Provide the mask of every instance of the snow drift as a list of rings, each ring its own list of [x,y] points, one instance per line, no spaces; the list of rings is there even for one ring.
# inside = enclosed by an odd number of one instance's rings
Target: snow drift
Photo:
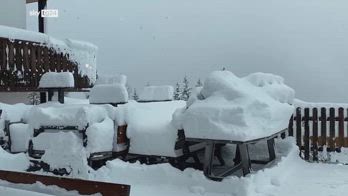
[[[184,129],[186,137],[193,138],[246,141],[271,135],[286,128],[294,109],[291,105],[294,97],[294,91],[283,83],[283,78],[270,74],[256,73],[243,78],[239,78],[229,71],[217,71],[210,74],[204,83],[203,87],[195,90],[190,98],[185,109],[178,109],[173,116],[173,121],[178,129]]]

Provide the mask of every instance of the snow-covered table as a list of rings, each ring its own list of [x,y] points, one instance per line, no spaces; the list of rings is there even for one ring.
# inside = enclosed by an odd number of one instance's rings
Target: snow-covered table
[[[205,142],[204,164],[203,168],[205,176],[211,179],[216,180],[221,180],[225,177],[240,170],[241,170],[244,176],[250,173],[251,169],[251,163],[258,164],[266,164],[276,159],[274,144],[274,139],[279,135],[286,132],[287,128],[266,137],[250,140],[245,141],[231,140],[222,140],[206,139],[190,138],[186,138],[186,141],[197,142]],[[214,168],[213,161],[214,163],[214,156],[217,156],[222,165],[225,163],[219,159],[221,159],[220,154],[220,148],[216,147],[226,144],[234,144],[237,146],[236,151],[234,162],[234,166],[229,168],[228,167],[220,169],[220,172],[217,174],[213,172]],[[259,142],[267,142],[268,152],[269,158],[266,160],[251,160],[248,149],[248,145],[257,143]]]

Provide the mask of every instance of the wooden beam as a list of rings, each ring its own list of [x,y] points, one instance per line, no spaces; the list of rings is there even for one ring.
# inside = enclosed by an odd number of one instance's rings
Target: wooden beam
[[[42,10],[46,8],[47,4],[47,0],[38,0],[38,10],[40,14],[39,14],[38,18],[39,28],[39,32],[44,33],[45,33],[45,19],[46,18],[42,17]]]

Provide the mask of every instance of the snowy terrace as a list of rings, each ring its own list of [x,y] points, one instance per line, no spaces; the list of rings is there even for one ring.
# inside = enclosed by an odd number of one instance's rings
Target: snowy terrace
[[[47,72],[72,72],[75,80],[75,86],[76,90],[89,87],[96,81],[96,57],[97,47],[89,43],[69,39],[63,40],[59,40],[51,37],[45,34],[33,32],[5,26],[0,26],[0,91],[33,91],[37,90],[41,76],[42,75]]]

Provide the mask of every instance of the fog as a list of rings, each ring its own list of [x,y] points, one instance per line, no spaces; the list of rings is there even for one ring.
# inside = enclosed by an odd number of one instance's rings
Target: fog
[[[270,72],[283,76],[287,84],[296,90],[296,97],[307,101],[324,102],[348,102],[348,96],[347,90],[348,84],[348,2],[344,0],[204,0],[109,0],[97,1],[75,0],[50,0],[47,7],[59,10],[59,18],[48,18],[48,33],[59,38],[72,38],[91,42],[99,46],[98,61],[98,73],[122,73],[128,76],[129,85],[139,90],[146,84],[174,84],[182,79],[186,74],[192,83],[196,82],[198,78],[204,79],[211,71],[224,67],[240,77],[252,72]],[[29,29],[37,29],[37,18],[27,15],[27,24]],[[28,11],[36,8],[36,3],[28,6]]]

